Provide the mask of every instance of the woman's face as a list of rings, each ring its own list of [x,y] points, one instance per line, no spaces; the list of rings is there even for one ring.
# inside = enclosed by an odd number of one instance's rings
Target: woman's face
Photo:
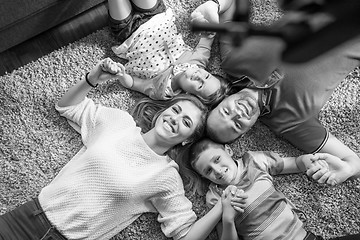
[[[180,101],[165,110],[156,120],[154,128],[158,136],[168,143],[172,145],[176,145],[182,142],[190,137],[194,132],[198,125],[199,125],[202,113],[200,109],[196,105],[189,101]]]
[[[202,97],[203,99],[207,99],[210,95],[214,93],[219,89],[221,85],[219,79],[218,79],[211,74],[205,70],[200,68],[195,68],[191,67],[184,71],[180,77],[180,81],[179,82],[181,89],[182,89],[186,92]]]

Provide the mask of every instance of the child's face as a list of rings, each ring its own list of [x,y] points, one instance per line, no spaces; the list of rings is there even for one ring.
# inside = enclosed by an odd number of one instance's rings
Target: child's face
[[[183,73],[180,78],[181,78],[179,82],[180,86],[180,88],[184,91],[192,94],[197,95],[205,99],[206,99],[212,94],[216,92],[220,87],[220,81],[215,77],[211,74],[205,70],[200,68],[195,68],[191,67],[184,71]]]
[[[195,164],[195,169],[198,173],[212,182],[221,185],[228,185],[232,183],[235,179],[237,172],[237,166],[235,162],[227,151],[227,150],[220,146],[218,147],[211,147],[202,152],[199,157]]]

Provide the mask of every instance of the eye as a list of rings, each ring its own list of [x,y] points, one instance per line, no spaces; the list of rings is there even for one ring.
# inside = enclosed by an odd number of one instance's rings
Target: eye
[[[220,159],[220,156],[217,156],[215,160],[214,159],[214,163],[219,163]]]
[[[230,113],[227,108],[223,108],[224,113],[227,115],[231,114]]]
[[[211,173],[212,169],[210,168],[208,168],[207,170],[206,168],[205,175],[209,175]]]
[[[205,78],[206,80],[210,78],[210,74],[207,74]]]
[[[177,106],[175,104],[172,108],[173,112],[177,114],[179,113],[179,110]]]
[[[236,121],[234,122],[237,129],[241,129],[242,127],[242,125],[238,122]]]
[[[201,82],[200,83],[198,87],[198,90],[202,89],[204,84],[205,83]]]
[[[191,128],[191,121],[188,119],[184,118],[183,121],[184,125],[189,128]]]

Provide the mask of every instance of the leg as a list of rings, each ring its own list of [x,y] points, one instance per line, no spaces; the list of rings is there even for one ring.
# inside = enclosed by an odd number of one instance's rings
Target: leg
[[[132,0],[133,4],[137,6],[138,8],[143,9],[145,10],[154,8],[156,5],[158,1],[159,0]]]
[[[144,23],[149,20],[152,16],[165,11],[165,6],[162,0],[123,0],[108,0],[109,6],[109,26],[115,38],[118,40],[119,44],[123,43],[126,39]]]
[[[109,13],[112,19],[113,18],[115,20],[123,20],[125,19],[131,14],[132,8],[131,2],[128,0],[108,0],[109,8]]]
[[[329,240],[356,240],[360,239],[360,233],[356,234],[350,235],[348,235],[340,237],[332,238]]]

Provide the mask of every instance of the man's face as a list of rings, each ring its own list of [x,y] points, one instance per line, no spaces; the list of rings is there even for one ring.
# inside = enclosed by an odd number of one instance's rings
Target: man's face
[[[258,118],[260,113],[260,109],[256,98],[245,89],[239,92],[232,95],[226,98],[214,109],[210,113],[207,120],[207,128],[209,132],[213,132],[217,138],[215,140],[225,143],[230,142],[236,139],[249,130],[254,124]]]

